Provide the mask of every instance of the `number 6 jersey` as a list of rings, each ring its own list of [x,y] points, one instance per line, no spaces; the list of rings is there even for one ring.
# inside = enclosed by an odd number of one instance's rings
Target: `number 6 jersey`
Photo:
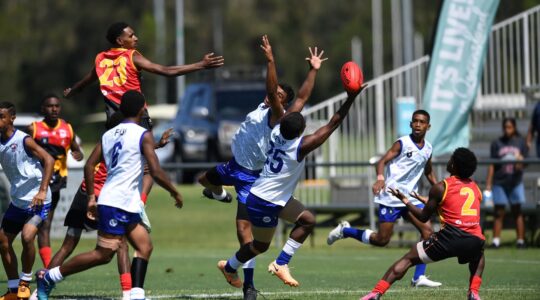
[[[102,138],[102,153],[107,169],[107,178],[101,191],[98,201],[98,205],[104,205],[119,208],[128,212],[137,213],[142,210],[139,204],[142,184],[142,179],[144,168],[144,157],[142,153],[142,142],[143,136],[147,130],[137,124],[130,122],[125,122],[107,131]]]
[[[305,160],[299,161],[299,153],[302,137],[291,140],[286,140],[281,134],[279,124],[271,131],[270,144],[270,149],[265,156],[267,156],[265,164],[260,176],[253,185],[250,192],[260,198],[280,206],[284,206],[292,196],[305,165]]]

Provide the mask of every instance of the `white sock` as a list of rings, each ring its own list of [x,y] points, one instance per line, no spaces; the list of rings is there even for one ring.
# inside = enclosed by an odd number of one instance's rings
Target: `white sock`
[[[524,244],[525,243],[523,239],[517,239],[517,244]]]
[[[362,242],[366,244],[370,244],[370,237],[373,232],[372,230],[366,229],[362,235]]]
[[[19,284],[19,279],[12,279],[8,280],[8,289],[17,289]]]
[[[130,292],[130,295],[131,299],[145,299],[145,292],[143,288],[135,287],[133,287]]]
[[[293,256],[298,249],[302,246],[302,244],[296,241],[291,238],[289,238],[284,246],[282,250],[289,255]]]
[[[228,261],[229,265],[234,269],[236,270],[237,269],[242,265],[242,261],[241,263],[237,258],[235,253]]]
[[[222,193],[220,194],[216,194],[212,192],[212,194],[214,198],[214,199],[219,200],[220,200],[224,199],[227,195],[226,191],[224,190],[226,189],[222,189]]]
[[[498,237],[494,237],[492,241],[493,245],[498,246],[500,245],[500,238]]]
[[[131,290],[126,290],[128,291],[122,291],[123,299],[130,299],[131,295],[130,297],[131,293]]]
[[[256,262],[255,258],[253,258],[247,261],[243,264],[242,268],[247,269],[254,269],[256,264]]]
[[[49,270],[48,272],[49,276],[55,283],[60,281],[63,280],[63,277],[61,273],[60,272],[59,267],[55,267],[55,268]]]
[[[33,273],[32,272],[28,273],[21,272],[20,275],[20,280],[26,281],[28,282],[32,281],[33,278],[32,277]]]

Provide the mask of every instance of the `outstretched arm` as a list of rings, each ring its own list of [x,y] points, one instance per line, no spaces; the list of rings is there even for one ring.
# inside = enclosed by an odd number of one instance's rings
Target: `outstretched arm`
[[[88,85],[92,83],[98,79],[97,75],[94,66],[94,68],[78,82],[70,88],[68,88],[64,90],[64,95],[67,99],[78,93]]]
[[[426,223],[430,218],[436,211],[439,204],[442,200],[445,188],[443,181],[434,185],[430,190],[429,195],[429,199],[425,205],[423,209],[417,207],[409,201],[407,197],[400,190],[396,189],[389,188],[390,193],[402,201],[406,206],[409,211],[421,222]]]
[[[205,55],[201,61],[192,64],[176,66],[165,66],[152,62],[146,58],[138,52],[134,52],[133,57],[133,61],[137,68],[153,73],[170,77],[179,76],[205,69],[215,68],[223,66],[224,62],[224,58],[221,56],[214,56],[214,53],[209,53]]]
[[[334,114],[328,123],[324,126],[318,129],[314,134],[308,135],[303,138],[300,150],[300,154],[298,159],[301,160],[311,152],[317,148],[321,145],[327,140],[334,130],[338,128],[347,115],[349,110],[357,96],[366,86],[364,84],[358,93],[348,93],[348,97],[346,101],[342,105],[338,111]]]
[[[34,196],[32,202],[32,206],[38,206],[43,205],[47,194],[47,190],[53,173],[54,159],[41,147],[32,139],[32,138],[28,137],[24,139],[24,146],[28,152],[29,152],[40,161],[43,167],[42,175],[42,179],[40,185],[38,193]]]
[[[287,111],[287,113],[294,112],[300,112],[303,108],[307,102],[310,96],[313,89],[317,73],[321,66],[324,61],[329,58],[323,58],[324,50],[321,50],[319,54],[316,46],[313,51],[309,46],[310,57],[305,58],[309,62],[310,68],[308,74],[298,93],[297,98]]]
[[[260,46],[264,53],[267,60],[267,68],[266,89],[268,100],[270,107],[271,112],[270,123],[273,127],[284,114],[284,108],[280,100],[278,93],[278,84],[277,73],[274,59],[271,45],[267,36],[268,35],[263,35],[262,39],[262,43]]]

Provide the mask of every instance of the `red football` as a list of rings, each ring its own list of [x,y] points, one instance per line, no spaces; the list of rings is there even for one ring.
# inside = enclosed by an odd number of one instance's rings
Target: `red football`
[[[342,66],[341,71],[341,79],[344,87],[346,91],[351,92],[359,92],[360,88],[363,83],[363,74],[361,69],[356,63],[352,61],[348,61]]]

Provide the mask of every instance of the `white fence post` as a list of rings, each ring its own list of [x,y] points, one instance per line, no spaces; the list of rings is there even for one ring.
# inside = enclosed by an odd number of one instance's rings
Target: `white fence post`
[[[377,154],[385,153],[385,130],[384,99],[383,80],[378,80],[375,84],[375,114],[376,118],[375,122],[376,126],[376,144]]]
[[[529,86],[531,82],[530,75],[530,60],[529,35],[529,31],[528,20],[529,14],[524,14],[522,18],[523,34],[523,48],[524,54],[523,52],[524,57],[523,57],[524,79],[524,84],[525,86]]]

